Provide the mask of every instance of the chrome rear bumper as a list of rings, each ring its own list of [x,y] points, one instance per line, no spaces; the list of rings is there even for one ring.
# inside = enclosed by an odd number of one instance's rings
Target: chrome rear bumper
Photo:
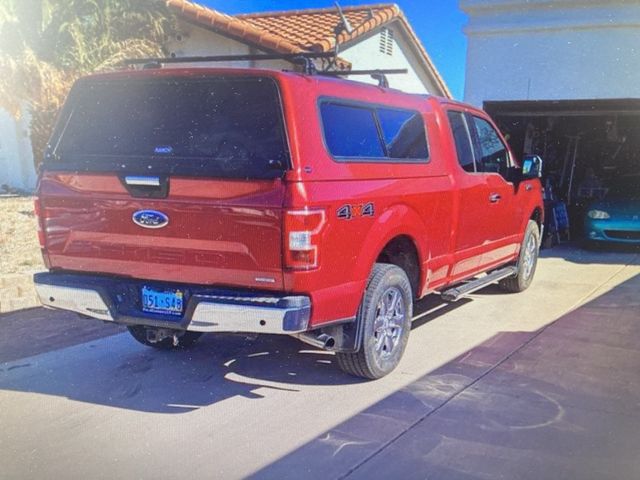
[[[293,334],[307,331],[312,305],[308,296],[281,296],[210,289],[194,286],[180,287],[190,292],[183,315],[179,319],[155,314],[149,315],[136,308],[135,292],[146,282],[108,277],[46,272],[34,275],[35,287],[42,304],[47,307],[71,311],[101,320],[127,324],[136,324],[203,332],[231,332],[277,334]]]

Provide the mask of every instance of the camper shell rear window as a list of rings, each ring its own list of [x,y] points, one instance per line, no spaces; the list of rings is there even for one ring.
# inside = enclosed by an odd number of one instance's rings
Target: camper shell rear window
[[[106,172],[145,173],[242,178],[277,178],[289,167],[289,155],[278,86],[273,79],[262,77],[209,77],[192,78],[136,78],[80,81],[72,90],[45,162],[47,166],[68,170]]]

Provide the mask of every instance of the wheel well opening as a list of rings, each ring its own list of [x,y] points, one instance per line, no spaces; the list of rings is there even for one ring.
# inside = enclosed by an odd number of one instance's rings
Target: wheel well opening
[[[540,208],[536,208],[532,214],[530,218],[530,220],[532,220],[536,222],[540,230],[541,224],[542,212]]]
[[[404,270],[411,284],[413,295],[417,298],[419,294],[418,290],[420,281],[420,268],[418,252],[412,240],[406,236],[399,236],[390,241],[384,248],[377,259],[377,263],[386,263],[396,265]]]

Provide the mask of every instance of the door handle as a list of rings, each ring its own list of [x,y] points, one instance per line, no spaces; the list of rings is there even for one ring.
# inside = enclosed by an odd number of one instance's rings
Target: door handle
[[[501,200],[501,195],[500,195],[496,193],[492,193],[489,197],[490,202],[492,203],[496,203]]]
[[[533,187],[532,186],[531,184],[526,184],[525,187],[525,191],[531,191]]]

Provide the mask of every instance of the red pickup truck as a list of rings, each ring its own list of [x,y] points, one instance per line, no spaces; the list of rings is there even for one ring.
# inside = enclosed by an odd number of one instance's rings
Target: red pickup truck
[[[408,340],[414,300],[436,291],[451,302],[493,281],[514,292],[526,289],[534,276],[543,222],[539,157],[527,157],[520,168],[496,126],[483,111],[455,101],[317,75],[256,69],[167,68],[117,72],[86,77],[75,83],[57,123],[44,160],[36,203],[41,247],[48,271],[34,275],[37,291],[44,306],[77,312],[88,317],[125,324],[138,342],[158,348],[188,347],[204,332],[240,332],[290,335],[335,352],[338,365],[350,374],[379,379],[397,367]]]

